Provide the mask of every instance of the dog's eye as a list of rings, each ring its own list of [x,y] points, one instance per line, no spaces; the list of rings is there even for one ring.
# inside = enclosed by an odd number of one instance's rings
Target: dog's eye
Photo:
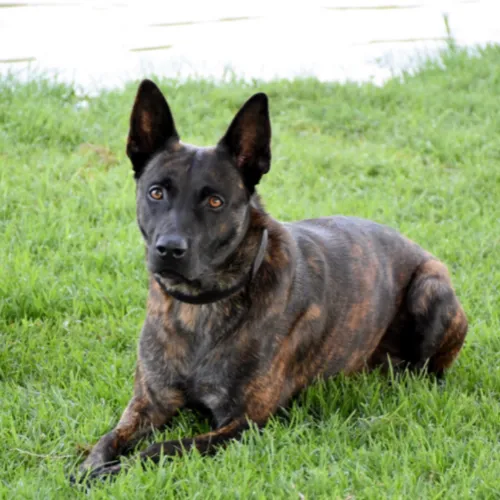
[[[157,186],[152,186],[149,191],[149,195],[153,200],[157,201],[162,200],[164,196],[162,188],[161,188]]]
[[[220,208],[223,204],[223,200],[220,197],[216,196],[210,196],[208,199],[208,203],[211,208],[216,209]]]

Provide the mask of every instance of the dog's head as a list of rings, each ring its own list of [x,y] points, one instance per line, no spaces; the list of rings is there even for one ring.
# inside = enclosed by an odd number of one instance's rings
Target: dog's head
[[[135,172],[138,223],[147,245],[147,260],[149,270],[166,289],[192,295],[222,287],[217,271],[241,244],[249,227],[252,196],[263,174],[269,171],[271,155],[270,150],[271,132],[266,94],[259,93],[250,98],[236,115],[222,139],[213,147],[198,147],[181,142],[168,104],[158,87],[152,81],[144,80],[139,87],[131,115],[127,151]]]

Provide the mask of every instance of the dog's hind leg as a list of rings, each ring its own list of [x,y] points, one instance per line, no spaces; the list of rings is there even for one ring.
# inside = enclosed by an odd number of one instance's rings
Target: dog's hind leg
[[[448,272],[445,265],[436,260],[428,260],[419,266],[408,289],[406,299],[406,308],[408,315],[408,330],[403,333],[403,357],[409,363],[409,367],[418,370],[425,368],[428,373],[441,377],[457,356],[463,344],[468,328],[467,319],[451,285]]]

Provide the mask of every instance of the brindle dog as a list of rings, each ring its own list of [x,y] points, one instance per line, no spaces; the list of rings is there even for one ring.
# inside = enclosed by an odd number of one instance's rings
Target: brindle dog
[[[282,224],[266,213],[254,188],[269,170],[271,131],[266,94],[253,95],[236,115],[223,138],[215,147],[203,148],[181,143],[166,99],[154,83],[146,79],[140,85],[131,116],[127,153],[135,170],[138,224],[146,243],[150,281],[147,314],[140,338],[133,396],[115,429],[102,437],[81,466],[88,478],[117,473],[121,468],[118,457],[153,429],[164,426],[181,407],[206,408],[213,418],[215,430],[196,437],[154,444],[141,453],[141,458],[157,461],[161,455],[177,455],[193,448],[208,454],[225,441],[239,436],[251,420],[260,426],[279,408],[318,377],[329,377],[341,372],[350,374],[380,366],[423,370],[440,377],[457,356],[467,332],[467,319],[452,287],[445,265],[396,231],[373,222],[349,217],[329,217]]]

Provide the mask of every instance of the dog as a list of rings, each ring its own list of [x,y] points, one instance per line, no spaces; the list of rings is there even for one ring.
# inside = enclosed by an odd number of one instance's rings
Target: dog
[[[181,142],[168,103],[159,88],[150,79],[141,82],[131,114],[127,150],[136,181],[137,221],[145,242],[147,267],[150,275],[146,317],[139,342],[133,395],[116,427],[99,440],[79,469],[88,479],[117,474],[122,468],[118,458],[154,429],[162,427],[183,407],[202,409],[211,415],[215,430],[195,437],[153,444],[140,454],[141,459],[157,462],[161,456],[181,455],[192,448],[209,455],[220,445],[239,436],[252,423],[262,427],[271,416],[316,379],[341,373],[350,374],[375,368],[417,370],[441,377],[460,352],[468,329],[467,318],[455,294],[445,264],[393,229],[364,219],[336,216],[282,224],[267,214],[255,189],[264,174],[269,173],[271,160],[271,131],[267,95],[257,93],[241,107],[216,147],[198,147]]]

